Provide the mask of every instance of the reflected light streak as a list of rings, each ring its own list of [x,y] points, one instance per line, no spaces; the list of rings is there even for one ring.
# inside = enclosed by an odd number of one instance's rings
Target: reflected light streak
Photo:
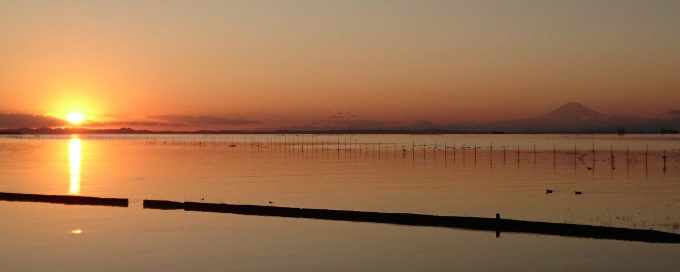
[[[81,153],[81,140],[75,135],[69,142],[69,147],[70,177],[69,194],[80,194],[80,175]]]

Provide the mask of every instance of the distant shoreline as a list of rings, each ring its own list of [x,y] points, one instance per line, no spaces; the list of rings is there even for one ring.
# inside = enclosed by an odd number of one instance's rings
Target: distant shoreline
[[[80,134],[186,134],[190,135],[205,134],[210,134],[214,135],[219,134],[373,134],[377,135],[390,134],[436,135],[437,134],[564,134],[568,135],[583,134],[616,134],[620,135],[631,134],[678,134],[678,131],[674,130],[662,129],[658,131],[631,131],[624,133],[608,130],[570,131],[544,131],[540,130],[530,131],[511,131],[507,132],[493,131],[467,131],[445,130],[432,129],[426,130],[401,130],[371,129],[347,130],[283,130],[261,131],[221,130],[172,131],[135,130],[130,128],[110,129],[56,128],[22,128],[20,129],[6,129],[0,130],[0,135],[57,135]]]

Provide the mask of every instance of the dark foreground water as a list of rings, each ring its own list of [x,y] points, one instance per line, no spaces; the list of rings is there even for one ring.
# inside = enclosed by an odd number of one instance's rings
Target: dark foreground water
[[[527,234],[500,233],[441,228],[198,212],[142,209],[143,199],[223,203],[462,216],[494,217],[499,212],[503,218],[657,230],[680,234],[680,139],[676,136],[638,135],[559,136],[555,135],[290,135],[85,135],[77,136],[6,136],[0,139],[0,192],[72,195],[130,198],[129,208],[0,201],[0,263],[5,271],[139,270],[202,271],[228,270],[247,271],[352,270],[412,271],[416,270],[553,271],[676,271],[680,265],[680,245]]]

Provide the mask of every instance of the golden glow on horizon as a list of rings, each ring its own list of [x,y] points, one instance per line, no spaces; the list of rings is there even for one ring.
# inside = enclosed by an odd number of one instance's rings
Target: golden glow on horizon
[[[101,117],[131,118],[136,116],[187,115],[219,116],[264,121],[250,125],[264,128],[306,125],[323,121],[338,112],[349,112],[361,119],[394,122],[430,121],[437,123],[489,121],[532,118],[570,101],[581,102],[598,111],[612,115],[639,115],[667,118],[666,112],[677,109],[680,61],[677,7],[676,1],[655,1],[623,5],[614,1],[581,1],[567,5],[558,0],[536,5],[529,1],[433,1],[426,5],[413,0],[396,6],[389,1],[345,1],[341,8],[328,1],[313,1],[282,6],[243,0],[227,1],[181,1],[170,4],[160,1],[107,1],[95,4],[84,4],[77,1],[3,2],[2,26],[0,33],[4,50],[0,50],[3,71],[0,75],[0,90],[9,90],[0,110],[9,113],[48,113],[61,119],[77,110],[85,116],[84,126],[99,123]],[[165,12],[149,16],[143,11],[161,9]]]
[[[69,140],[69,159],[70,169],[69,173],[70,175],[69,194],[73,194],[76,195],[80,193],[80,175],[81,153],[81,141],[76,134]]]
[[[74,229],[76,230],[72,230],[71,233],[72,234],[82,234],[82,230],[80,229]]]
[[[67,115],[66,118],[69,122],[76,125],[82,123],[85,119],[84,115],[82,113],[78,112],[74,112]]]

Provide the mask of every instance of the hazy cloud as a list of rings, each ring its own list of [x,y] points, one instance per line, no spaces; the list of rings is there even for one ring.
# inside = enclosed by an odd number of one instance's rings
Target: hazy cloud
[[[387,127],[383,123],[373,120],[331,120],[325,125],[325,129],[334,129],[338,130],[355,129],[384,129]]]
[[[132,127],[180,127],[185,126],[185,124],[171,123],[167,122],[149,121],[110,121],[106,122],[89,122],[84,125],[89,126],[111,126]]]
[[[148,118],[164,121],[171,123],[191,126],[192,125],[234,125],[236,126],[258,124],[262,122],[258,120],[232,119],[227,118],[212,116],[195,116],[173,115],[160,115],[158,116],[151,116]]]
[[[197,127],[206,126],[225,125],[238,126],[243,125],[260,124],[259,120],[232,119],[213,116],[195,116],[173,115],[158,115],[156,116],[150,116],[128,120],[118,120],[95,122],[87,122],[84,126],[96,127],[107,126],[134,127]]]
[[[674,115],[680,115],[680,110],[670,110],[672,111],[668,111],[667,114]]]
[[[334,115],[329,116],[325,122],[313,122],[313,124],[318,125],[322,123],[324,124],[322,128],[324,129],[341,130],[366,129],[383,129],[388,128],[383,123],[378,121],[366,119],[361,119],[356,115],[348,111],[344,112],[338,112]]]
[[[67,122],[61,119],[53,117],[40,115],[18,114],[0,114],[0,127],[5,129],[10,128],[34,128],[49,127],[62,126],[67,125]]]
[[[357,116],[348,111],[346,112],[339,112],[334,115],[328,117],[332,120],[345,119],[352,119],[357,118]]]

